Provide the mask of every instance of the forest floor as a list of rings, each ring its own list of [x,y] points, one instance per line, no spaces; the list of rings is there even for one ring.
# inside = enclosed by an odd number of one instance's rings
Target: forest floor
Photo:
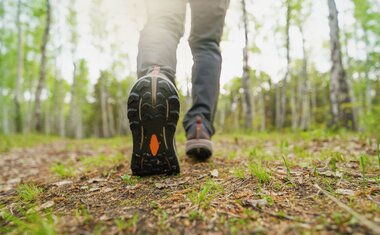
[[[343,233],[372,234],[380,233],[380,158],[375,140],[355,134],[326,134],[321,132],[291,134],[223,135],[215,137],[215,155],[207,162],[194,162],[186,157],[184,151],[184,138],[179,136],[177,143],[180,157],[181,175],[175,176],[133,177],[129,165],[132,145],[130,138],[72,140],[37,136],[26,136],[0,137],[0,233],[25,234],[121,234],[125,233],[148,234],[166,234],[170,233],[193,234],[245,234],[249,233],[282,234],[316,233],[329,234]]]

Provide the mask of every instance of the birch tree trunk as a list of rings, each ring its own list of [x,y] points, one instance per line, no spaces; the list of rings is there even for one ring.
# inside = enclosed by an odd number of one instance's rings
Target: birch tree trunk
[[[277,126],[278,129],[282,129],[284,127],[286,115],[286,100],[287,82],[289,74],[290,68],[290,25],[291,9],[290,0],[287,0],[286,6],[287,4],[286,23],[286,40],[285,44],[286,52],[286,59],[287,63],[286,68],[286,72],[283,78],[280,96],[280,100],[279,115]]]
[[[305,43],[305,38],[303,29],[301,25],[299,27],[302,37],[302,43],[303,57],[302,70],[300,91],[301,109],[301,115],[300,128],[305,131],[305,130],[309,129],[310,123],[310,114],[311,116],[310,107],[310,102],[308,74],[307,72],[308,66],[308,60]]]
[[[46,52],[47,44],[49,39],[49,35],[51,20],[51,15],[50,0],[46,0],[46,23],[42,41],[41,50],[41,57],[40,70],[39,79],[36,91],[35,100],[34,116],[35,120],[35,127],[36,131],[41,132],[42,130],[41,106],[41,94],[45,83],[46,77]]]
[[[266,120],[265,99],[263,89],[261,89],[261,91],[259,93],[259,105],[261,120],[260,127],[260,131],[265,131],[266,129]]]
[[[274,87],[275,89],[275,123],[276,129],[280,129],[281,117],[281,85],[279,81]]]
[[[244,124],[245,130],[252,130],[252,119],[253,121],[252,113],[251,96],[250,89],[249,84],[250,86],[249,79],[249,70],[248,59],[249,61],[248,54],[248,21],[247,17],[246,4],[245,0],[242,0],[241,2],[243,14],[243,19],[245,38],[245,45],[243,51],[243,70],[242,81],[242,85],[244,96],[245,118]]]
[[[17,5],[17,17],[16,21],[17,33],[17,75],[15,85],[14,97],[15,113],[15,128],[17,133],[21,133],[22,131],[22,117],[20,103],[20,86],[22,78],[22,64],[23,60],[22,55],[22,34],[20,16],[21,18],[21,0],[18,0]]]
[[[69,121],[70,119],[69,126],[69,134],[72,138],[73,137],[77,138],[77,128],[78,130],[77,121],[77,116],[78,110],[77,103],[77,82],[78,84],[77,78],[78,80],[77,73],[77,66],[75,62],[73,64],[73,82],[71,88],[71,95],[70,108],[70,112]]]
[[[292,115],[291,119],[292,121],[292,130],[294,131],[296,130],[298,126],[298,122],[297,105],[296,94],[297,92],[291,88],[294,91],[291,91],[290,96],[291,116]]]
[[[115,128],[115,121],[113,107],[112,103],[113,103],[107,91],[107,117],[109,129],[110,136],[115,136],[116,133]]]
[[[100,96],[101,114],[102,132],[102,136],[105,137],[109,137],[109,133],[107,113],[107,100],[105,88],[105,74],[103,74],[100,81]]]
[[[334,0],[328,0],[329,14],[330,40],[331,54],[332,66],[331,70],[330,93],[330,110],[332,118],[328,126],[335,129],[342,127],[349,129],[356,129],[356,125],[354,121],[352,105],[345,74],[342,63],[341,48],[339,38],[339,28],[337,14],[338,16],[336,5]]]

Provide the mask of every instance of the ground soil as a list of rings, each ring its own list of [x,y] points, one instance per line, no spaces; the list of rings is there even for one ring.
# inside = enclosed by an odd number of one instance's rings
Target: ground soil
[[[21,204],[17,190],[18,185],[32,182],[43,189],[36,202],[36,207],[41,214],[54,213],[54,228],[58,234],[119,234],[124,233],[147,234],[209,234],[242,234],[253,233],[276,234],[296,234],[307,232],[322,234],[350,233],[361,234],[372,234],[376,233],[330,199],[316,188],[316,184],[361,215],[367,218],[375,224],[380,225],[380,193],[379,168],[377,164],[376,145],[373,141],[355,136],[346,137],[333,136],[304,139],[297,137],[269,137],[223,136],[215,139],[215,155],[207,162],[196,162],[186,157],[183,151],[184,145],[183,141],[178,144],[182,174],[175,176],[158,176],[138,178],[132,177],[130,182],[122,179],[125,174],[131,175],[129,164],[132,144],[128,140],[123,144],[111,146],[106,142],[93,144],[89,141],[62,140],[26,148],[16,148],[0,154],[0,204],[23,220],[23,215],[18,215],[15,208]],[[96,156],[102,154],[109,156],[121,153],[125,159],[110,167],[97,167],[84,171],[80,171],[75,176],[63,178],[51,171],[52,164],[70,162],[74,167],[81,168],[80,158]],[[248,167],[250,161],[260,162],[270,176],[269,182],[261,183],[255,175],[250,174]],[[366,156],[365,178],[363,178],[360,156]],[[0,216],[0,226],[15,226]],[[217,186],[205,189],[210,182]],[[202,192],[206,194],[206,199],[200,199]]]

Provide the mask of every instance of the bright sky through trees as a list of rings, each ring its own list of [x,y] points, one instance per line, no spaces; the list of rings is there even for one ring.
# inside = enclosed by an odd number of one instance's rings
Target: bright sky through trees
[[[257,46],[261,52],[251,56],[250,64],[253,68],[266,72],[276,81],[280,79],[285,68],[285,53],[283,47],[283,39],[280,33],[276,34],[274,28],[285,21],[285,12],[281,5],[281,1],[271,0],[248,1],[248,9],[251,14],[249,18],[254,18],[262,26],[259,33],[255,34],[255,26],[251,22],[250,35],[251,44]],[[120,76],[131,73],[135,73],[137,50],[139,31],[143,26],[145,19],[143,1],[133,0],[106,0],[99,9],[102,13],[99,17],[103,18],[107,22],[109,30],[108,39],[104,44],[116,44],[118,49],[129,55],[124,60],[127,69]],[[222,86],[232,78],[241,75],[243,39],[243,33],[241,25],[241,12],[239,6],[239,1],[232,0],[226,20],[225,36],[221,45],[224,58],[222,76]],[[320,72],[327,72],[330,68],[328,42],[329,32],[327,18],[328,11],[325,2],[313,1],[311,15],[305,26],[306,43],[310,54],[310,58]],[[99,76],[99,71],[106,68],[112,61],[113,52],[100,54],[93,46],[93,40],[91,32],[90,15],[94,7],[90,0],[77,1],[75,8],[78,12],[79,46],[78,56],[82,57],[88,61],[90,72],[90,80],[93,84]],[[182,39],[178,49],[177,81],[182,88],[185,84],[185,77],[191,74],[192,57],[187,42],[190,29],[190,14],[187,14],[186,29],[185,35]],[[338,0],[337,3],[339,11],[340,23],[342,28],[355,22],[352,16],[353,4],[344,0]],[[301,36],[296,27],[292,26],[290,30],[291,44],[291,58],[302,58]],[[71,81],[72,67],[68,50],[63,50],[62,63],[63,77],[69,81]],[[362,57],[352,44],[348,46],[352,54]]]

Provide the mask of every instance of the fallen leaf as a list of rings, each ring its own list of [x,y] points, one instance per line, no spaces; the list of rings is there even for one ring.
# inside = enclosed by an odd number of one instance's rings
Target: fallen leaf
[[[113,191],[115,189],[110,188],[106,188],[103,190],[105,193]]]
[[[259,207],[263,206],[267,204],[267,200],[265,199],[259,199],[257,200],[245,200],[241,203],[245,206]]]
[[[160,183],[156,183],[155,186],[156,188],[161,189],[166,188],[168,185]]]
[[[65,180],[63,181],[62,181],[54,183],[54,185],[59,186],[57,187],[63,186],[68,184],[72,184],[74,182],[69,180]]]
[[[92,188],[88,191],[92,192],[99,191],[101,189],[97,187],[93,188]]]
[[[219,173],[217,169],[215,169],[210,172],[210,173],[212,177],[217,178],[219,175]]]
[[[348,189],[337,189],[336,192],[337,194],[344,195],[354,196],[355,195],[355,191]]]
[[[93,179],[89,179],[88,182],[89,183],[103,182],[106,181],[105,179],[101,178],[91,178]]]
[[[38,211],[41,210],[49,208],[55,205],[54,201],[48,201],[38,207],[37,211],[38,209]]]

